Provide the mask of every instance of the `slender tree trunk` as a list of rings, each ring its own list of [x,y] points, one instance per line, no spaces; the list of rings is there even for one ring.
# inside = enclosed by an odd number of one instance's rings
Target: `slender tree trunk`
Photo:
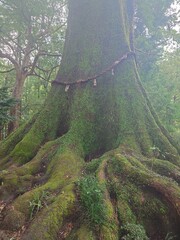
[[[15,130],[19,127],[19,124],[21,116],[21,102],[23,91],[24,83],[27,76],[19,70],[16,73],[16,80],[12,95],[12,96],[16,101],[17,99],[17,104],[15,106],[11,107],[10,112],[11,117],[13,117],[13,119],[8,125],[8,134],[12,133]]]
[[[178,148],[159,121],[141,84],[136,67],[133,49],[132,35],[133,1],[127,0],[70,0],[68,26],[65,46],[61,66],[42,111],[30,121],[27,125],[20,128],[3,143],[0,148],[0,169],[4,169],[0,176],[1,186],[0,193],[3,206],[2,217],[2,231],[4,235],[6,230],[23,229],[22,226],[29,226],[23,231],[19,231],[21,240],[63,239],[112,240],[120,239],[127,234],[135,234],[142,239],[147,239],[145,233],[154,240],[159,239],[164,239],[169,231],[180,236],[178,227],[180,210],[179,170],[179,164]],[[86,164],[84,160],[91,161]]]

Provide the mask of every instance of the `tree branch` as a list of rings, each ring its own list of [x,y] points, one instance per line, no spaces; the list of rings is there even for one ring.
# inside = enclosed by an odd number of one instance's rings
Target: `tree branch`
[[[4,58],[9,60],[15,67],[16,68],[20,67],[19,66],[18,62],[8,54],[6,53],[7,54],[3,53],[0,49],[0,58],[3,58],[4,60]]]
[[[11,49],[14,55],[15,55],[14,47],[10,44],[10,42],[5,39],[3,38],[5,37],[0,37],[1,39],[4,43],[6,45]]]
[[[15,70],[15,68],[12,68],[12,69],[4,71],[0,71],[1,74],[2,72],[2,74],[11,72]]]
[[[60,66],[61,65],[58,65],[54,66],[50,69],[47,70],[42,68],[38,66],[36,66],[37,69],[41,71],[45,72],[49,73],[47,72],[51,72],[56,68]]]
[[[34,71],[36,67],[36,65],[40,56],[39,52],[35,57],[33,62],[32,65],[31,69],[30,70],[27,74],[28,76],[33,75]]]
[[[48,80],[40,75],[38,74],[34,71],[34,73],[30,75],[33,76],[38,77],[47,82],[48,82]]]
[[[63,55],[61,54],[54,54],[46,52],[43,52],[38,55],[40,56],[44,56],[57,57],[61,57]]]
[[[5,32],[2,31],[3,34],[7,36],[4,37],[8,39],[7,40],[9,43],[10,45],[10,41],[13,43],[24,53],[24,49],[20,46],[22,45],[19,45],[17,41],[15,41],[15,39],[17,40],[19,38],[19,34],[17,37],[18,38],[14,38],[14,39],[11,37],[6,35]],[[12,45],[11,44],[11,46],[12,46]]]
[[[38,53],[35,57],[33,62],[32,65],[30,65],[23,68],[26,68],[31,67],[31,68],[27,74],[28,76],[33,75],[35,68],[39,68],[37,67],[37,63],[39,59],[39,57],[44,56],[59,57],[63,55],[59,54],[53,54],[45,52],[40,52],[42,53]]]

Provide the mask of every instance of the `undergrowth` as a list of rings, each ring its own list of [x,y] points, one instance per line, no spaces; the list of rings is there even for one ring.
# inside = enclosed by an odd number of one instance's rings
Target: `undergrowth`
[[[96,172],[102,161],[102,159],[93,159],[92,161],[86,164],[85,169],[85,173],[88,174],[94,174]]]
[[[48,197],[48,193],[44,191],[43,191],[41,195],[38,194],[34,196],[33,200],[31,201],[29,201],[30,215],[30,220],[32,220],[35,214],[39,212],[41,209],[42,208],[45,206],[47,206],[46,203],[46,201]]]
[[[78,185],[78,189],[80,201],[80,203],[82,207],[83,212],[85,213],[85,217],[86,217],[91,226],[95,227],[95,226],[104,224],[106,218],[106,214],[104,204],[103,188],[100,186],[96,177],[90,175],[79,180]]]
[[[144,229],[143,226],[136,224],[129,224],[129,223],[125,225],[121,228],[123,235],[124,236],[120,239],[123,240],[146,240],[150,239],[148,238]]]

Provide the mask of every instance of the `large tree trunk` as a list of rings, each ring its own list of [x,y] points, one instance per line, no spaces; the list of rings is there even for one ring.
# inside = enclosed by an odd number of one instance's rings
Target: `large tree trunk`
[[[178,150],[176,145],[160,123],[154,111],[140,82],[136,67],[133,51],[132,36],[133,1],[127,0],[69,0],[69,14],[67,35],[61,67],[56,79],[53,83],[51,91],[40,114],[32,119],[27,125],[20,128],[1,145],[0,152],[1,159],[0,164],[1,173],[0,177],[1,187],[0,191],[2,203],[1,224],[2,234],[6,234],[6,230],[17,231],[21,239],[27,240],[62,239],[85,239],[89,240],[98,239],[109,240],[119,239],[128,232],[122,229],[131,228],[140,239],[146,239],[144,229],[151,240],[164,239],[168,232],[180,236],[178,226],[180,219],[179,163]],[[79,177],[84,177],[78,182]]]

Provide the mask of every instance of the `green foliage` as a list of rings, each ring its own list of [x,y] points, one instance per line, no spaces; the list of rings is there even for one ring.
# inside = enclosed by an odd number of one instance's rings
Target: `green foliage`
[[[13,99],[14,98],[9,97],[8,88],[4,87],[5,88],[0,88],[0,129],[2,129],[6,123],[8,123],[11,119],[12,121],[12,117],[9,114],[9,112],[10,108],[16,104],[18,102]]]
[[[144,229],[142,225],[133,224],[129,224],[129,223],[125,225],[124,225],[121,229],[123,233],[123,238],[122,236],[121,240],[148,240],[148,238]]]
[[[85,213],[85,215],[92,226],[101,225],[105,222],[106,215],[105,210],[103,199],[103,190],[101,186],[99,184],[97,180],[94,176],[89,176],[82,178],[78,183],[78,189],[80,198],[80,202],[82,206]]]
[[[178,141],[180,140],[180,96],[179,91],[180,93],[180,87],[179,80],[180,72],[179,63],[180,59],[179,50],[173,51],[175,52],[166,53],[162,60],[158,61],[152,71],[147,73],[146,78],[145,86],[151,101],[162,122],[169,131],[174,134]]]
[[[88,174],[94,174],[100,165],[102,161],[102,159],[95,159],[93,160],[88,163],[87,164],[85,168],[85,172]]]
[[[140,19],[139,25],[140,23],[141,25],[141,27],[148,27],[149,30],[152,31],[156,29],[158,27],[166,24],[168,20],[168,16],[165,13],[172,3],[172,0],[158,0],[160,1],[152,0],[150,1],[146,0],[140,1],[142,0],[137,0],[138,10],[138,16]]]
[[[21,120],[22,123],[29,119],[30,117],[34,115],[34,113],[38,112],[44,102],[45,98],[46,98],[50,88],[50,82],[47,82],[39,79],[35,77],[28,77],[26,80],[24,87],[24,92],[22,98],[22,104],[21,109],[22,113]]]
[[[137,55],[138,65],[140,74],[145,84],[146,90],[148,90],[148,94],[161,120],[167,129],[174,134],[177,140],[180,141],[179,121],[180,117],[179,90],[180,92],[179,77],[179,50],[178,50],[180,34],[176,27],[179,14],[177,4],[173,9],[173,3],[179,4],[177,1],[163,0],[158,1],[154,0],[150,1],[146,0],[143,1],[137,0],[136,24],[135,35],[135,43],[136,49],[141,50]]]
[[[135,26],[136,24],[135,31],[135,45],[136,49],[141,51],[137,51],[137,57],[140,75],[141,75],[143,80],[147,80],[147,75],[153,71],[156,66],[156,62],[163,56],[164,52],[164,47],[173,47],[173,44],[178,44],[179,39],[178,38],[179,34],[174,27],[177,23],[177,18],[178,14],[172,9],[172,3],[175,1],[169,0],[160,0],[158,1],[154,0],[150,1],[146,0],[142,1],[141,0],[137,0],[137,6],[136,17]]]
[[[66,6],[67,0],[29,0],[25,1],[19,0],[14,1],[10,0],[5,0],[0,2],[0,20],[1,24],[0,29],[0,47],[1,51],[0,56],[0,72],[2,73],[0,77],[0,84],[11,87],[14,97],[21,100],[21,120],[24,121],[37,111],[39,106],[44,100],[49,89],[50,82],[55,78],[61,61],[61,55],[64,43],[67,17],[67,8]],[[28,82],[25,87],[24,96],[23,93],[24,82],[22,88],[18,88],[19,96],[13,90],[23,84],[16,84],[21,80],[19,79],[27,80],[28,77]],[[32,80],[32,84],[28,83]]]
[[[33,200],[29,202],[30,214],[30,220],[32,220],[33,216],[41,210],[41,207],[42,209],[45,204],[46,206],[46,201],[48,197],[48,193],[44,191],[43,191],[41,195],[38,194],[34,196]]]

